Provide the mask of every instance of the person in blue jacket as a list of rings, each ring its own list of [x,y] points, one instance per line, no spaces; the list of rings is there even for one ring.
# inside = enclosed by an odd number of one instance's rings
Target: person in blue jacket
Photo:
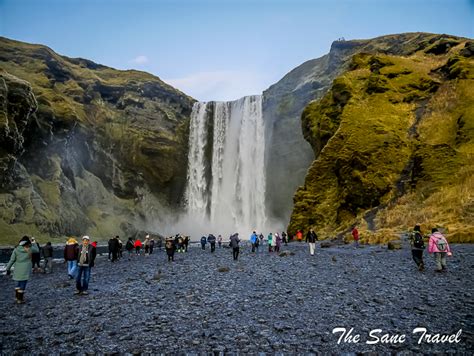
[[[206,247],[207,240],[206,236],[202,236],[201,239],[201,244],[202,250],[205,250],[205,245]]]

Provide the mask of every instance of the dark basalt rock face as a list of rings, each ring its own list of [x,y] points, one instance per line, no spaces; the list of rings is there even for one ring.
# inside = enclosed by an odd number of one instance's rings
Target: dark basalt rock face
[[[23,151],[24,138],[23,134],[31,119],[32,115],[36,110],[37,104],[30,85],[26,82],[20,80],[12,76],[5,72],[0,71],[0,180],[0,189],[5,190],[12,186],[12,178],[8,173],[14,168],[17,158]]]
[[[0,38],[0,168],[1,176],[0,199],[0,243],[15,243],[20,235],[29,234],[50,238],[72,235],[90,234],[100,239],[117,234],[133,235],[137,230],[154,229],[167,213],[178,208],[183,195],[186,179],[188,126],[193,100],[150,74],[136,71],[119,71],[82,59],[73,59],[60,56],[48,48]]]

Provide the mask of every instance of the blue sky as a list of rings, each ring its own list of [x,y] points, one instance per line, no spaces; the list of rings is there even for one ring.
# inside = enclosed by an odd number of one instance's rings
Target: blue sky
[[[260,93],[295,67],[307,60],[321,56],[328,52],[332,41],[340,37],[348,39],[370,38],[386,34],[418,31],[450,34],[474,38],[474,0],[468,0],[312,0],[131,0],[0,0],[0,35],[27,42],[45,44],[62,55],[87,58],[99,63],[121,69],[133,68],[150,72],[199,100],[231,100],[247,95]]]

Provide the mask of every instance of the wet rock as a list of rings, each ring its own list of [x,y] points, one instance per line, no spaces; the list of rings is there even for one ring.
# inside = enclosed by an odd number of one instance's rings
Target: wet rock
[[[387,244],[387,248],[390,250],[397,250],[402,248],[402,242],[399,240],[392,240],[394,241],[389,241]]]

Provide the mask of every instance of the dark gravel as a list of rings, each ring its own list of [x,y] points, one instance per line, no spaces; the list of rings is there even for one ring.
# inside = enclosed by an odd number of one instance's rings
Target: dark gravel
[[[74,283],[67,278],[65,265],[56,263],[54,273],[49,275],[34,275],[27,288],[25,305],[14,305],[14,283],[7,276],[0,276],[0,353],[5,354],[44,353],[48,354],[71,353],[123,353],[190,352],[291,353],[344,352],[420,353],[473,353],[473,289],[474,245],[453,245],[454,256],[448,260],[449,273],[435,275],[433,259],[425,255],[427,272],[417,272],[408,249],[390,252],[379,246],[356,249],[346,246],[318,249],[316,256],[310,257],[305,244],[293,243],[283,250],[295,253],[284,257],[266,253],[254,255],[245,247],[238,262],[232,261],[230,249],[218,249],[215,254],[192,247],[187,254],[177,254],[175,263],[167,263],[165,253],[156,251],[155,255],[136,257],[131,262],[125,258],[113,264],[104,257],[99,257],[91,279],[90,296],[74,296]],[[418,338],[411,333],[415,327],[426,327],[429,333],[454,334],[462,329],[461,342],[452,344],[417,344]],[[382,334],[407,334],[405,343],[366,345],[371,329],[382,329]],[[334,327],[354,328],[353,334],[361,334],[360,343],[337,343],[339,334],[331,334]]]

